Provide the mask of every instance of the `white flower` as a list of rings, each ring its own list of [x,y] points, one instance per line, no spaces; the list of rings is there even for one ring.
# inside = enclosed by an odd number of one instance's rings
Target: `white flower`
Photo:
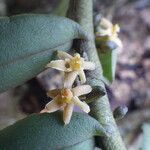
[[[78,74],[80,78],[82,84],[86,82],[86,78],[85,75],[84,70],[94,70],[95,68],[95,64],[89,61],[85,61],[84,58],[80,57],[80,54],[77,53],[72,56],[65,52],[59,51],[58,52],[58,56],[60,60],[51,61],[48,65],[47,63],[47,67],[50,67],[58,70],[63,71],[66,73],[65,76],[65,81],[69,81],[64,83],[66,83],[65,87],[72,87],[69,85],[72,85]]]
[[[78,97],[82,95],[84,95],[90,93],[92,89],[90,85],[81,85],[74,88],[69,88],[55,89],[48,92],[47,95],[53,99],[53,100],[46,104],[45,108],[40,112],[42,113],[46,112],[49,113],[54,112],[60,109],[63,109],[63,120],[65,124],[68,124],[70,121],[73,111],[74,105],[76,105],[80,107],[84,112],[88,113],[90,110],[89,106],[85,103],[87,102],[82,102]]]
[[[119,31],[120,33],[120,28],[118,24],[113,25],[110,21],[104,18],[102,18],[99,26],[101,28],[98,28],[98,32],[96,33],[96,37],[99,38],[106,40],[114,41],[121,49],[122,47],[122,43],[118,36]]]

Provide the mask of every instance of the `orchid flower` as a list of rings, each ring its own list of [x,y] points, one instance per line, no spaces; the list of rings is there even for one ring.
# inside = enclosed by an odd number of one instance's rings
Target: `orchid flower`
[[[72,56],[69,54],[65,52],[59,51],[58,52],[58,56],[60,60],[51,61],[48,65],[47,63],[47,67],[50,67],[58,70],[63,71],[66,73],[65,76],[65,81],[70,81],[68,82],[64,82],[66,83],[65,87],[70,87],[70,85],[72,85],[77,76],[78,74],[79,76],[81,81],[81,85],[82,84],[86,82],[86,78],[85,75],[84,70],[93,70],[95,69],[95,65],[94,63],[89,61],[85,61],[84,58],[81,57],[80,54],[77,53]]]
[[[119,31],[120,33],[120,28],[118,24],[113,25],[110,21],[104,18],[102,18],[99,25],[98,32],[96,34],[96,38],[106,39],[112,41],[114,41],[121,49],[122,47],[122,43],[118,36]]]
[[[42,113],[46,112],[49,113],[54,112],[60,109],[63,109],[63,120],[65,124],[68,124],[70,121],[73,111],[74,105],[76,105],[80,107],[84,112],[88,113],[90,110],[89,106],[85,103],[87,102],[82,102],[78,97],[82,95],[84,95],[90,93],[92,89],[90,85],[82,85],[72,88],[68,88],[56,89],[48,91],[47,95],[53,99],[53,100],[46,104],[45,108],[40,112]]]

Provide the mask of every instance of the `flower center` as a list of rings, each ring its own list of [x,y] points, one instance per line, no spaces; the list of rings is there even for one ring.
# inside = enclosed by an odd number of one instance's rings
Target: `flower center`
[[[63,89],[60,91],[59,100],[58,98],[58,103],[61,105],[67,103],[67,104],[71,103],[71,102],[73,95],[70,89]]]
[[[72,68],[72,70],[78,71],[82,68],[83,64],[83,58],[81,58],[79,54],[75,54],[75,55],[71,60],[69,63],[71,68]]]

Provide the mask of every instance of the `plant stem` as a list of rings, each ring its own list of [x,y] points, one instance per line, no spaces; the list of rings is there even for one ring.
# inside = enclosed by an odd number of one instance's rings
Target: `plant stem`
[[[75,42],[74,48],[79,50],[80,54],[84,54],[84,52],[86,52],[88,59],[96,64],[96,68],[95,70],[90,72],[90,71],[86,73],[88,85],[89,84],[92,86],[97,86],[101,87],[105,90],[105,86],[101,79],[102,79],[102,68],[98,58],[97,51],[95,45],[93,29],[93,1],[91,0],[70,0],[70,3],[68,13],[68,17],[74,20],[80,24],[87,33],[88,36],[90,40],[87,41],[83,40],[75,40],[74,44]],[[90,104],[91,111],[90,115],[97,119],[110,134],[110,136],[108,137],[103,137],[101,140],[103,147],[103,149],[108,150],[124,150],[126,149],[122,140],[116,124],[111,111],[109,101],[106,93],[106,95],[104,96],[99,98],[95,101]]]

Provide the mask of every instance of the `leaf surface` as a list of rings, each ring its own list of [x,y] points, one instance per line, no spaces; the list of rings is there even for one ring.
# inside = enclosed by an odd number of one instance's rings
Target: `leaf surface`
[[[91,138],[89,139],[79,143],[67,148],[61,149],[64,150],[93,150],[94,149],[95,141],[94,143],[94,138]]]
[[[60,17],[51,15],[38,15],[33,14],[27,15],[18,15],[10,17],[0,17],[0,46],[1,44],[0,51],[0,92],[3,92],[11,87],[15,87],[22,84],[26,81],[34,77],[43,70],[45,69],[45,65],[51,60],[53,56],[53,52],[57,50],[68,50],[71,46],[72,40],[76,38],[85,38],[85,35],[80,26],[75,22],[71,20],[64,17]]]
[[[40,114],[34,114],[22,120],[21,120],[14,124],[0,131],[0,149],[15,150],[28,150],[26,149],[39,150],[43,149],[46,150],[51,150],[60,149],[71,146],[84,141],[94,136],[95,135],[102,135],[106,134],[103,128],[95,119],[91,117],[86,114],[81,113],[77,113],[77,112],[73,114],[71,121],[68,125],[64,126],[62,119],[62,113],[60,112],[54,112],[56,113],[46,114],[48,113]]]

